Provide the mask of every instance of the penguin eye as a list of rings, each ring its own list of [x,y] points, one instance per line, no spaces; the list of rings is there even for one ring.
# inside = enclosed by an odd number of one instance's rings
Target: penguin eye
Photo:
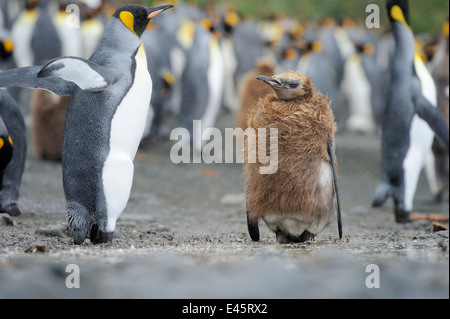
[[[288,83],[290,84],[288,85],[290,89],[294,89],[298,87],[299,85],[299,83],[295,82],[290,82],[292,83]]]

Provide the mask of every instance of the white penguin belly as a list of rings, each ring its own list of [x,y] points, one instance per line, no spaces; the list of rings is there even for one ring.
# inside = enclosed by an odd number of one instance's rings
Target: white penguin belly
[[[431,151],[434,135],[434,133],[427,123],[416,115],[414,115],[410,129],[410,144],[403,165],[405,180],[405,198],[404,203],[406,211],[411,211],[413,207],[413,201],[417,186],[421,170],[422,170]],[[423,96],[435,107],[437,106],[437,96],[436,89],[433,78],[431,76],[422,61],[416,55],[414,63],[418,77],[420,78],[422,91]]]
[[[135,58],[136,62],[136,69],[135,78],[131,88],[118,107],[111,122],[110,143],[110,151],[103,168],[103,187],[106,201],[107,211],[107,222],[106,231],[111,232],[115,229],[116,221],[124,209],[128,201],[132,185],[134,168],[133,161],[140,143],[145,127],[152,89],[152,82],[147,67],[147,63],[145,53],[141,45]]]

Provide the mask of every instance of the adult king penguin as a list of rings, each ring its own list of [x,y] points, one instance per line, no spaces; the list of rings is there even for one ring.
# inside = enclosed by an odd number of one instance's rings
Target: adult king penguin
[[[414,35],[408,23],[408,0],[387,0],[387,8],[395,41],[395,51],[391,68],[391,80],[389,96],[384,111],[381,125],[382,131],[381,151],[382,155],[381,165],[382,171],[381,181],[376,190],[372,206],[378,207],[384,204],[388,197],[392,197],[394,201],[394,210],[396,222],[409,222],[412,204],[419,174],[429,153],[433,136],[431,129],[445,146],[448,154],[449,146],[449,129],[444,119],[430,100],[436,98],[434,84],[426,79],[430,77],[420,60],[415,54],[414,45]],[[427,91],[434,89],[433,93]]]
[[[44,89],[59,95],[72,95],[66,117],[64,131],[62,157],[63,185],[66,199],[68,225],[73,234],[75,244],[82,244],[90,232],[90,242],[97,243],[111,242],[117,219],[125,207],[131,190],[134,169],[133,160],[138,148],[143,132],[151,96],[151,80],[147,67],[147,62],[140,38],[150,20],[158,14],[174,6],[166,5],[150,8],[134,5],[127,5],[118,9],[111,18],[106,26],[98,47],[88,60],[77,57],[63,57],[52,60],[42,67],[37,66],[8,70],[0,74],[0,86],[18,86]]]

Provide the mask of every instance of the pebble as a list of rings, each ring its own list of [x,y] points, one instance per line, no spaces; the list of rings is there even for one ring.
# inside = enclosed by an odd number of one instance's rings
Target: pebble
[[[38,234],[45,236],[52,237],[66,237],[65,229],[61,226],[52,226],[48,227],[41,227],[37,228],[35,233]]]
[[[4,214],[0,214],[0,226],[15,226],[15,222],[14,221],[9,214],[3,213]]]

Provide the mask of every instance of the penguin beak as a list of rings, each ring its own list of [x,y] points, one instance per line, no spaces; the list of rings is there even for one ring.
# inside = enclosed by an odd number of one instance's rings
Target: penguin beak
[[[266,83],[274,88],[279,88],[277,89],[283,88],[283,85],[277,80],[271,77],[263,76],[259,76],[255,78]]]
[[[175,6],[168,4],[164,5],[162,5],[157,7],[147,8],[148,16],[149,21],[151,19],[160,13],[164,11],[173,7]]]

